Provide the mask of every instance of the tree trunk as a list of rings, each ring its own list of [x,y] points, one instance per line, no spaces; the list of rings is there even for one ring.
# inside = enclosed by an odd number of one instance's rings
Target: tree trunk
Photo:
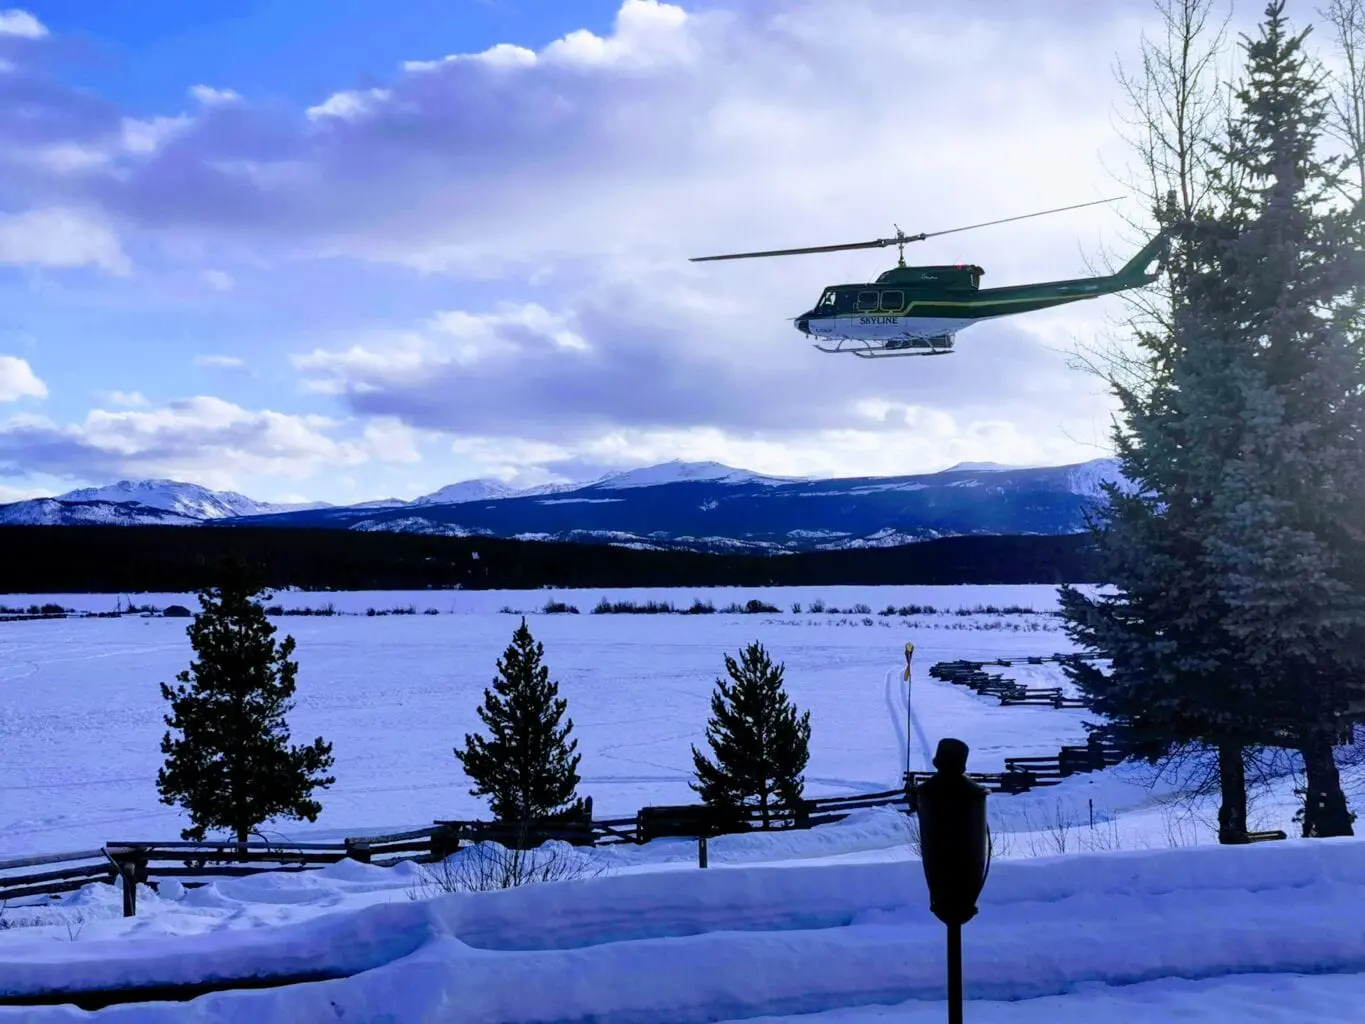
[[[1352,823],[1355,817],[1349,812],[1334,757],[1330,738],[1320,734],[1312,734],[1301,739],[1299,750],[1303,759],[1307,780],[1304,798],[1302,833],[1303,837],[1353,836]]]
[[[1218,751],[1221,801],[1218,814],[1219,828],[1219,843],[1224,844],[1241,844],[1247,842],[1247,804],[1243,747],[1240,743],[1226,741],[1219,744]]]

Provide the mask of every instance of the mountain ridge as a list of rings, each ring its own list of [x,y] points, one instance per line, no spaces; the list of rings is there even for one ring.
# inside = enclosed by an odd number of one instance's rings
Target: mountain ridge
[[[680,460],[606,475],[593,481],[515,489],[495,480],[460,481],[408,502],[393,498],[339,507],[316,502],[302,508],[255,501],[240,494],[163,480],[132,481],[0,506],[0,525],[174,525],[218,527],[260,526],[408,533],[603,544],[644,549],[776,554],[857,548],[885,548],[946,537],[980,535],[1056,535],[1083,531],[1087,512],[1103,499],[1101,483],[1121,480],[1115,459],[1099,459],[1057,467],[1006,467],[991,463],[962,464],[934,473],[892,477],[796,478],[769,476],[712,462],[688,463]]]

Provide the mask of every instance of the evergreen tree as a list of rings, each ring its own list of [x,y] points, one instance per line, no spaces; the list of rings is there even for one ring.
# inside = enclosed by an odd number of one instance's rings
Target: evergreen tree
[[[187,631],[198,659],[177,676],[178,686],[160,685],[162,696],[172,706],[165,725],[181,734],[177,739],[168,730],[160,746],[167,759],[156,780],[162,803],[180,806],[189,813],[193,826],[182,831],[182,839],[202,842],[208,829],[227,829],[241,844],[265,821],[278,817],[315,821],[322,807],[312,796],[314,788],[330,786],[336,779],[322,774],[332,766],[331,745],[318,738],[307,746],[290,746],[285,717],[292,708],[297,663],[290,660],[295,644],[289,635],[278,645],[273,638],[275,631],[257,597],[261,592],[248,569],[236,561],[224,563],[218,585],[199,592],[201,609]]]
[[[740,662],[726,654],[725,663],[730,682],[718,678],[711,701],[712,717],[707,726],[707,738],[715,761],[709,759],[694,746],[693,753],[697,782],[689,784],[707,805],[730,814],[752,801],[758,805],[764,829],[770,825],[773,806],[795,806],[802,798],[805,768],[809,759],[810,712],[798,713],[783,689],[784,665],[773,665],[765,649],[756,641],[742,650]]]
[[[548,668],[543,664],[544,646],[533,638],[524,618],[497,665],[498,673],[491,690],[485,689],[483,706],[477,712],[492,735],[487,739],[467,733],[464,748],[454,750],[467,775],[475,782],[472,796],[489,796],[493,815],[502,822],[522,822],[552,816],[574,814],[582,809],[582,802],[574,799],[579,777],[576,771],[581,756],[576,753],[577,741],[568,739],[573,726],[570,719],[560,726],[568,701],[558,697],[558,684],[550,680]]]
[[[1173,224],[1186,254],[1172,288],[1177,300],[1163,371],[1148,394],[1122,393],[1125,427],[1116,432],[1121,462],[1137,493],[1109,492],[1109,505],[1095,523],[1100,549],[1118,593],[1093,600],[1064,587],[1062,604],[1074,639],[1115,655],[1111,673],[1080,665],[1071,671],[1118,733],[1138,741],[1149,756],[1195,740],[1218,749],[1223,795],[1219,833],[1226,842],[1245,828],[1244,750],[1248,745],[1292,743],[1302,751],[1310,780],[1304,834],[1339,834],[1350,826],[1331,754],[1336,718],[1362,680],[1362,540],[1352,521],[1365,498],[1361,355],[1350,286],[1360,278],[1359,222],[1329,209],[1336,169],[1314,156],[1323,107],[1302,51],[1303,37],[1285,33],[1282,2],[1270,3],[1259,39],[1246,41],[1247,77],[1216,176],[1217,203]]]
[[[1337,203],[1346,163],[1319,154],[1329,100],[1304,45],[1308,30],[1291,35],[1284,20],[1284,0],[1268,3],[1259,38],[1246,41],[1247,79],[1237,96],[1243,113],[1235,125],[1226,157],[1246,181],[1228,210],[1231,230],[1213,231],[1222,252],[1211,287],[1232,312],[1224,321],[1224,386],[1241,410],[1237,448],[1224,453],[1221,484],[1210,507],[1216,527],[1207,546],[1210,566],[1220,582],[1228,608],[1226,622],[1249,673],[1257,677],[1274,739],[1299,749],[1307,775],[1303,822],[1304,835],[1349,835],[1351,822],[1332,753],[1341,714],[1365,682],[1365,541],[1356,524],[1365,502],[1365,371],[1362,367],[1358,283],[1365,278],[1359,211]]]

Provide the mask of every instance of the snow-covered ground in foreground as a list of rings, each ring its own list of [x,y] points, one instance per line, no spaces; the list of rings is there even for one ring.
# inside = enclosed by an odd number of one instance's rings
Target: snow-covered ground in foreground
[[[708,871],[697,870],[695,843],[685,840],[572,852],[585,878],[497,893],[443,895],[427,867],[342,864],[322,870],[140,890],[137,917],[123,920],[118,889],[99,883],[46,906],[8,906],[0,919],[0,992],[190,981],[255,974],[363,972],[344,980],[203,997],[191,1003],[113,1007],[94,1016],[115,1021],[670,1022],[749,1020],[842,1024],[942,1020],[943,932],[929,912],[910,819],[884,808],[810,831],[713,839]],[[971,744],[973,769],[998,770],[1005,755],[1049,754],[1084,737],[1084,711],[1007,707],[927,676],[931,663],[1068,651],[1051,587],[835,588],[691,590],[277,594],[285,607],[333,606],[362,616],[277,618],[297,640],[301,667],[294,736],[334,741],[338,775],[317,825],[277,823],[272,832],[298,841],[420,826],[435,818],[486,815],[450,751],[478,722],[475,709],[518,620],[502,607],[526,610],[576,725],[584,784],[599,813],[631,813],[647,803],[690,802],[691,743],[703,743],[708,699],[724,655],[757,638],[785,665],[792,699],[812,711],[811,796],[890,789],[906,764],[925,769],[938,738],[955,734]],[[1357,1021],[1365,994],[1365,846],[1353,840],[1292,841],[1241,848],[1208,847],[1210,809],[1185,815],[1169,780],[1155,785],[1143,767],[1123,766],[1024,795],[990,798],[996,857],[977,918],[964,933],[969,1020],[986,1024],[1066,1020]],[[128,617],[0,623],[0,855],[89,848],[107,841],[174,838],[185,821],[155,798],[163,706],[157,687],[190,662],[185,620]],[[602,596],[612,600],[769,601],[779,615],[588,615]],[[1291,779],[1256,800],[1253,826],[1293,829]],[[53,602],[98,611],[114,607],[114,595],[5,595],[0,605]],[[68,1007],[0,1009],[0,1019],[62,1022],[91,1016]],[[1061,683],[1056,664],[1001,670],[1033,686]],[[917,645],[908,738],[901,649],[908,639]],[[874,615],[790,612],[817,599],[844,609],[864,602]],[[123,595],[140,605],[195,604],[192,595]],[[939,615],[876,616],[885,605],[935,605]],[[986,605],[1034,607],[1039,614],[953,613]],[[411,606],[440,614],[364,617],[364,610]],[[579,606],[579,616],[537,613],[552,598]]]
[[[922,869],[915,859],[852,863],[782,860],[823,833],[826,848],[880,831],[887,840],[905,825],[885,809],[803,835],[744,837],[768,846],[765,865],[607,874],[492,893],[427,895],[414,866],[386,869],[349,863],[303,876],[260,876],[161,899],[147,892],[139,919],[97,919],[72,930],[20,929],[0,933],[0,989],[13,993],[64,986],[86,988],[315,971],[355,976],[275,989],[212,994],[188,1004],[145,1004],[101,1010],[99,1019],[142,1022],[455,1021],[470,1024],[769,1021],[810,1023],[943,1019],[944,929],[928,912]],[[1365,990],[1365,928],[1358,911],[1365,897],[1365,843],[1351,839],[1103,853],[996,862],[964,939],[964,970],[971,1022],[1107,1019],[1114,1024],[1160,1020],[1356,1021]],[[39,1022],[89,1019],[83,1011],[58,1007],[2,1010],[0,1018]],[[274,916],[269,929],[252,928],[247,915]]]

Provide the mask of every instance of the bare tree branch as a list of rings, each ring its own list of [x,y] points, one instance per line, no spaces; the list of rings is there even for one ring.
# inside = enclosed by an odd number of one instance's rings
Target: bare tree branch
[[[1329,0],[1328,6],[1317,13],[1332,27],[1331,44],[1339,61],[1339,67],[1327,70],[1331,92],[1327,132],[1346,147],[1348,165],[1354,170],[1354,194],[1345,197],[1357,207],[1365,201],[1365,0]]]
[[[1219,67],[1233,10],[1229,1],[1226,15],[1215,26],[1214,11],[1224,0],[1153,0],[1161,25],[1157,38],[1142,37],[1140,67],[1131,71],[1117,63],[1115,73],[1127,110],[1119,115],[1120,132],[1134,154],[1136,166],[1112,175],[1128,190],[1144,199],[1144,219],[1125,217],[1125,221],[1144,242],[1156,232],[1158,209],[1184,220],[1216,203],[1220,142],[1225,139],[1233,105],[1225,68]],[[1161,369],[1145,339],[1154,340],[1171,332],[1174,298],[1168,278],[1143,289],[1120,293],[1129,311],[1102,342],[1080,346],[1071,364],[1099,377],[1111,385],[1140,395],[1146,392]],[[1167,271],[1181,255],[1174,250]],[[1115,261],[1105,257],[1109,270]]]

